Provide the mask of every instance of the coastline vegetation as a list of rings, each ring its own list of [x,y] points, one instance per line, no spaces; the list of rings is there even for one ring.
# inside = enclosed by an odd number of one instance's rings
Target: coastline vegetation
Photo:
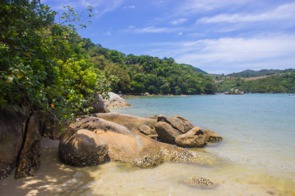
[[[9,107],[23,109],[27,112],[44,111],[51,114],[61,122],[65,122],[78,114],[85,114],[92,110],[89,103],[93,102],[96,94],[105,94],[110,91],[133,95],[140,95],[146,93],[164,95],[172,94],[176,95],[185,94],[214,94],[218,92],[225,92],[233,88],[246,92],[272,93],[295,92],[295,70],[290,70],[282,73],[277,70],[260,72],[260,76],[266,73],[267,77],[249,81],[249,75],[254,73],[248,71],[243,74],[228,76],[216,75],[212,76],[201,70],[190,65],[177,63],[173,58],[161,58],[144,55],[137,56],[132,54],[127,55],[118,51],[105,48],[98,44],[94,44],[90,39],[86,39],[79,36],[73,23],[79,22],[80,17],[71,7],[65,6],[66,11],[61,14],[51,10],[49,6],[41,4],[38,0],[9,0],[1,2],[0,7],[1,18],[0,23],[1,32],[0,39],[0,87],[0,108]],[[88,8],[88,17],[92,17],[92,9]],[[59,15],[59,23],[54,22]],[[78,26],[85,28],[84,24]]]
[[[237,89],[246,93],[295,93],[295,69],[288,69],[286,70],[266,70],[254,71],[248,70],[238,73],[231,74],[227,75],[214,75],[215,82],[217,87],[217,92],[229,92],[233,89]]]
[[[65,6],[66,11],[60,14],[52,10],[46,5],[41,4],[39,0],[9,0],[1,2],[0,7],[1,18],[0,23],[1,32],[0,39],[0,87],[0,108],[8,107],[15,108],[21,108],[27,112],[44,111],[51,114],[57,119],[64,122],[78,114],[87,113],[91,110],[89,103],[93,102],[96,94],[104,94],[110,91],[132,94],[139,94],[147,92],[154,94],[214,94],[216,89],[212,78],[190,65],[178,64],[171,58],[160,59],[156,57],[127,55],[115,50],[110,50],[94,44],[91,40],[82,38],[77,34],[74,22],[79,22],[80,17],[71,7]],[[88,17],[92,17],[92,11],[90,7]],[[59,15],[59,23],[54,22]],[[82,23],[80,26],[85,27]]]

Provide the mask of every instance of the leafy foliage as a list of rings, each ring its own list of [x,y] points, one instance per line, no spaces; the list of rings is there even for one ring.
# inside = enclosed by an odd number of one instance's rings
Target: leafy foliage
[[[111,90],[126,93],[138,94],[146,92],[157,94],[212,94],[216,90],[212,79],[200,70],[189,65],[176,63],[172,58],[159,59],[158,57],[127,55],[115,50],[109,50],[94,44],[88,39],[82,39],[76,32],[76,27],[70,23],[81,22],[81,17],[70,7],[66,6],[67,11],[61,14],[51,10],[48,6],[42,4],[37,0],[11,0],[9,1],[1,1],[0,8],[0,56],[0,107],[15,106],[24,108],[28,111],[44,111],[52,114],[60,121],[65,122],[78,114],[88,113],[91,109],[90,105],[96,94],[102,94]],[[61,21],[58,25],[53,21],[57,15]],[[90,7],[88,17],[92,16]]]
[[[282,73],[290,71],[294,71],[294,69],[281,70],[275,69],[263,69],[258,71],[250,70],[245,70],[241,72],[229,74],[228,76],[241,77],[257,77],[261,76],[272,75],[280,73]]]
[[[115,76],[118,80],[112,84],[112,90],[116,92],[120,91],[124,93],[133,94],[141,94],[147,92],[154,94],[215,94],[216,88],[212,79],[202,71],[190,65],[176,63],[173,58],[165,58],[161,59],[157,57],[145,56],[147,55],[136,56],[132,54],[126,55],[115,50],[110,50],[103,48],[100,46],[94,46],[88,51],[91,55],[91,61],[101,69],[105,71],[108,76]]]
[[[12,1],[1,3],[0,10],[1,17],[0,22],[1,33],[0,42],[1,65],[0,70],[0,107],[10,105],[23,107],[30,111],[40,110],[49,112],[64,122],[71,117],[79,113],[83,113],[88,112],[91,108],[86,106],[93,100],[95,94],[109,91],[110,84],[101,71],[89,61],[86,50],[82,47],[86,45],[85,41],[71,28],[59,25],[54,23],[54,18],[57,12],[51,11],[49,7],[41,4],[37,1],[21,0],[23,1]]]

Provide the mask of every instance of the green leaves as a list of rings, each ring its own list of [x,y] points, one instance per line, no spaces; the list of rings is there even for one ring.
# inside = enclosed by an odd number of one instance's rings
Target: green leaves
[[[101,71],[89,61],[86,51],[82,46],[89,44],[87,40],[83,40],[73,29],[53,23],[53,20],[56,13],[45,6],[35,1],[24,0],[21,4],[20,1],[13,1],[0,6],[0,25],[1,30],[0,39],[0,61],[1,65],[0,70],[0,107],[11,106],[17,106],[26,108],[29,110],[47,111],[54,115],[59,121],[64,123],[78,114],[84,114],[90,111],[89,103],[92,102],[96,93],[103,93],[110,90],[110,84]],[[79,18],[72,8],[68,7],[69,13],[64,15],[66,21],[70,22]]]

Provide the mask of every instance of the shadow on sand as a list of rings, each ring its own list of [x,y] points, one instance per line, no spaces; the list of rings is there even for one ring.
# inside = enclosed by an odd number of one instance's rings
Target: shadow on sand
[[[58,149],[59,141],[56,141],[48,139],[43,139],[41,143],[41,166],[39,170],[35,176],[26,178],[18,179],[14,179],[14,172],[8,177],[0,181],[0,195],[82,195],[92,195],[90,187],[94,179],[91,175],[91,171],[97,170],[100,167],[98,166],[90,168],[84,168],[72,167],[61,163],[58,156]]]

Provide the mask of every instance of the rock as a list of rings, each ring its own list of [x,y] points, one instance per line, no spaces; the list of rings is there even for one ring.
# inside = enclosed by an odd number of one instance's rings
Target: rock
[[[39,131],[39,128],[37,119],[35,115],[32,115],[29,119],[27,125],[26,132],[24,140],[23,147],[20,153],[19,160],[15,175],[16,178],[20,178],[34,175],[36,173],[40,166],[40,145],[41,135]]]
[[[158,137],[158,135],[156,131],[155,132],[155,128],[152,128],[144,124],[140,126],[139,129],[140,133],[141,133],[149,137],[154,138],[154,139]]]
[[[205,129],[204,134],[206,138],[206,142],[212,143],[216,143],[221,141],[222,139],[222,137],[216,133],[210,130],[206,130]]]
[[[151,118],[155,118],[156,117],[158,123],[159,122],[165,122],[169,123],[167,117],[163,115],[158,115],[156,116]]]
[[[53,115],[46,112],[37,112],[37,114],[39,122],[39,129],[42,136],[42,137],[49,138],[55,140],[59,140],[62,138],[63,134],[63,133],[62,129],[64,128]]]
[[[120,96],[112,92],[108,92],[109,98],[107,99],[102,100],[104,101],[104,106],[107,108],[114,108],[129,107],[130,105],[127,101]]]
[[[167,116],[162,115],[158,115],[157,118],[157,122],[165,122],[169,124],[175,129],[181,133],[185,133],[192,129],[194,126],[187,120],[182,117],[175,115],[177,116],[173,116],[170,118],[165,117]]]
[[[107,132],[100,130],[93,130],[98,135],[98,139],[101,144],[107,144],[109,148],[109,156],[112,161],[118,161],[128,163],[135,165],[136,160],[143,157],[149,157],[149,163],[137,163],[136,166],[143,167],[149,167],[157,165],[163,162],[162,157],[154,156],[156,154],[160,151],[160,145],[156,141],[144,136],[136,134],[122,134],[115,132],[111,131]]]
[[[158,135],[158,137],[160,140],[160,141],[172,144],[175,144],[175,138],[182,133],[172,127],[171,125],[166,122],[161,121],[156,123],[155,129]]]
[[[102,113],[98,113],[94,115],[96,116],[96,117],[104,119],[112,122],[117,123],[126,127],[133,132],[141,132],[144,130],[143,129],[147,130],[148,128],[151,133],[152,134],[156,134],[155,129],[156,119],[146,118],[139,117],[125,114],[115,113],[108,113],[104,114]],[[145,128],[143,128],[143,124],[144,126]]]
[[[100,118],[94,117],[84,117],[86,118],[77,119],[79,120],[74,123],[73,123],[68,127],[75,130],[84,129],[86,129],[92,131],[96,129],[100,129],[106,131],[110,130],[114,132],[117,132],[123,134],[128,134],[132,132],[129,129],[122,125],[109,121]]]
[[[172,117],[167,119],[169,123],[172,127],[176,129],[182,133],[185,133],[192,129],[194,126],[187,120],[182,117],[178,116],[172,116]]]
[[[187,133],[180,135],[175,138],[175,142],[177,146],[184,147],[204,147],[206,144],[206,138],[203,131],[198,127],[194,127],[194,128],[187,132]]]
[[[197,176],[193,177],[189,179],[184,180],[183,183],[187,185],[192,186],[203,189],[212,189],[216,187],[216,183],[215,185],[211,180],[201,177],[195,177]]]
[[[0,112],[0,155],[1,153],[0,160],[0,179],[1,179],[8,176],[17,164],[17,160],[19,152],[22,148],[23,136],[25,128],[26,116],[20,112],[16,112],[11,110],[5,109],[1,109]]]
[[[91,112],[92,113],[106,113],[110,112],[106,105],[105,106],[105,101],[102,96],[103,95],[98,95],[96,94],[94,98],[94,102],[89,105],[94,108],[93,109]]]
[[[63,138],[60,143],[59,148],[59,155],[62,161],[67,164],[74,166],[84,167],[85,166],[92,166],[100,164],[106,162],[108,159],[108,146],[99,142],[97,136],[94,132],[87,130],[81,129],[71,136]]]
[[[188,162],[202,164],[214,164],[217,160],[215,156],[199,152],[193,152],[171,145],[159,142],[141,134],[129,131],[129,132],[124,131],[112,130],[112,127],[115,128],[122,125],[113,126],[106,130],[99,128],[105,126],[106,123],[101,119],[94,117],[86,117],[72,124],[68,130],[61,142],[59,148],[61,160],[68,164],[76,166],[80,166],[100,164],[107,160],[124,162],[125,163],[129,163],[135,166],[144,168],[149,167],[153,167],[167,161],[180,162]],[[82,130],[77,130],[81,127],[86,128]],[[86,163],[85,159],[92,160]],[[99,125],[99,123],[103,123],[103,125]],[[129,130],[126,126],[125,129]]]

